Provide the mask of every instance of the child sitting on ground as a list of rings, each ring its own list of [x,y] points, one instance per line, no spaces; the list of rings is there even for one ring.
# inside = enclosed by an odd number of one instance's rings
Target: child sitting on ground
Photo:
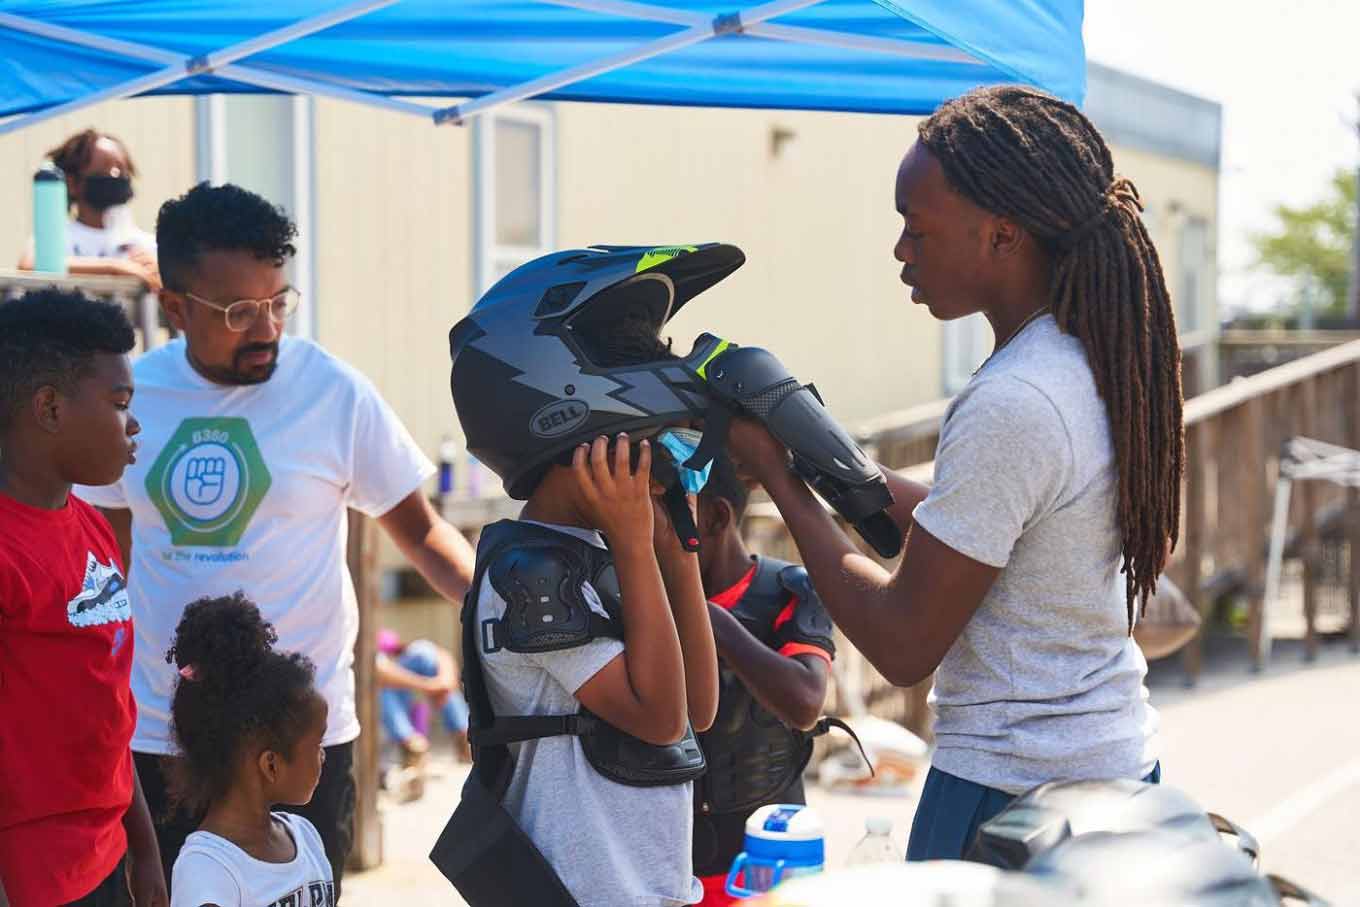
[[[310,800],[321,775],[327,703],[313,686],[314,667],[304,655],[274,651],[277,635],[252,602],[239,592],[230,596],[200,599],[186,607],[167,657],[180,671],[172,703],[172,726],[182,757],[170,762],[171,797],[194,814],[204,815],[197,831],[189,835],[173,866],[171,907],[251,907],[262,904],[288,904],[300,907],[334,907],[333,874],[318,831],[304,817],[272,810],[275,804],[302,806]]]

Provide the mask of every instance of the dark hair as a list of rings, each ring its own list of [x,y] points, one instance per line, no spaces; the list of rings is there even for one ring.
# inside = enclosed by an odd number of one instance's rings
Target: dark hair
[[[101,139],[109,139],[120,146],[127,164],[127,174],[132,177],[137,176],[137,170],[127,146],[119,139],[111,135],[88,128],[64,140],[62,144],[49,151],[47,156],[68,176],[75,177],[89,165],[96,143]]]
[[[582,341],[589,345],[593,364],[602,368],[615,368],[678,358],[672,353],[670,340],[658,337],[658,326],[647,313],[634,310],[626,313],[606,324],[580,324],[577,329]]]
[[[215,250],[248,251],[258,259],[281,266],[297,253],[292,241],[296,236],[296,227],[281,208],[252,192],[231,184],[214,187],[203,181],[182,196],[166,201],[159,210],[156,227],[158,264],[166,286],[173,290],[184,290],[189,276],[202,253]]]
[[[186,606],[165,659],[182,670],[171,704],[172,728],[183,757],[170,763],[170,798],[192,814],[198,814],[232,787],[241,756],[251,747],[263,747],[289,755],[306,729],[307,708],[314,676],[314,665],[303,655],[273,650],[277,637],[273,626],[262,618],[256,606],[240,591],[228,596],[203,598]]]
[[[999,86],[976,90],[945,104],[919,126],[920,142],[938,159],[952,188],[981,208],[1014,219],[1048,251],[1052,258],[1050,301],[1058,326],[1081,341],[1108,415],[1118,470],[1117,508],[1130,628],[1137,598],[1145,605],[1178,538],[1181,482],[1185,459],[1182,413],[1181,360],[1174,313],[1159,258],[1139,213],[1142,207],[1132,182],[1115,176],[1110,150],[1094,125],[1074,106],[1032,88]]]
[[[746,486],[737,476],[734,466],[726,454],[720,454],[714,459],[708,479],[700,494],[700,499],[724,499],[731,505],[735,518],[739,521],[744,515],[749,499],[749,492]]]
[[[30,291],[18,299],[0,304],[0,431],[7,431],[15,414],[39,388],[50,385],[67,395],[73,394],[79,381],[91,372],[96,354],[126,354],[135,347],[135,332],[122,307],[117,304],[90,299],[78,292],[52,288]]]

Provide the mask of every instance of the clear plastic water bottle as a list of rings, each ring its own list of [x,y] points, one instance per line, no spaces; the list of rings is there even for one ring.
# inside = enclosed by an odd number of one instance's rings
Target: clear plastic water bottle
[[[870,816],[865,821],[866,834],[851,851],[846,866],[856,866],[885,863],[900,863],[904,861],[905,856],[892,839],[893,824],[891,819],[881,816]]]

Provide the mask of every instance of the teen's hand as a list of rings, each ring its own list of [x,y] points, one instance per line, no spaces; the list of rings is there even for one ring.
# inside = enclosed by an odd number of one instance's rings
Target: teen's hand
[[[733,418],[727,441],[727,452],[735,467],[739,477],[748,482],[764,485],[771,476],[788,468],[788,451],[760,422],[744,417]]]
[[[630,469],[630,443],[626,433],[619,433],[611,455],[606,437],[600,436],[589,446],[583,444],[573,452],[572,470],[577,482],[585,515],[608,539],[611,546],[628,541],[639,542],[651,539],[653,531],[653,511],[650,492],[651,448],[646,440],[639,442],[639,454],[636,472]]]
[[[151,854],[135,854],[129,850],[127,867],[130,889],[135,907],[169,907],[169,897],[159,853],[153,850]]]

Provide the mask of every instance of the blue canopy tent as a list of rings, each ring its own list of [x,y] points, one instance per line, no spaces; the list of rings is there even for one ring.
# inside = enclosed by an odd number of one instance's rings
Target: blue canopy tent
[[[0,134],[110,99],[141,95],[279,92],[340,98],[456,124],[496,107],[528,98],[675,105],[781,108],[919,114],[977,85],[1000,82],[1027,82],[1080,104],[1086,89],[1081,0],[778,0],[748,7],[737,0],[317,0],[0,0],[0,118]],[[465,99],[446,107],[409,99],[432,96]]]

